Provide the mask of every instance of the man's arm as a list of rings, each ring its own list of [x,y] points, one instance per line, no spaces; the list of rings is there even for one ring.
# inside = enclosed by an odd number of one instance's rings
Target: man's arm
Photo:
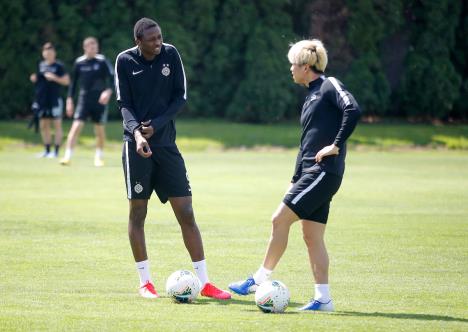
[[[104,70],[106,89],[102,91],[102,92],[99,99],[99,103],[103,105],[107,105],[110,100],[113,91],[112,90],[112,85],[114,78],[114,73],[112,68],[108,60],[104,58],[105,67]]]
[[[343,112],[343,116],[341,126],[335,138],[334,145],[340,148],[344,145],[347,140],[354,130],[356,126],[361,115],[361,112],[357,103],[353,96],[346,90],[343,87],[335,78],[331,77],[328,79],[333,86],[333,92],[330,92],[330,98],[331,102],[339,108]]]
[[[315,160],[320,163],[325,156],[338,155],[340,150],[354,130],[360,117],[361,112],[357,103],[353,96],[346,90],[343,87],[335,78],[330,77],[327,84],[331,85],[330,86],[326,93],[328,100],[342,112],[342,121],[338,132],[333,143],[333,144],[323,147],[320,151],[316,153]]]
[[[71,98],[72,100],[75,95],[77,86],[77,84],[79,77],[79,72],[77,63],[75,62],[73,69],[73,72],[72,79],[69,86],[68,92],[67,99]]]
[[[123,119],[123,123],[125,130],[133,134],[134,135],[135,130],[140,128],[141,124],[137,121],[134,109],[133,102],[130,91],[130,87],[127,75],[125,69],[125,60],[120,53],[116,60],[115,67],[115,85],[116,97]]]
[[[178,52],[175,48],[174,50],[176,53],[173,69],[174,73],[174,89],[172,99],[169,105],[167,110],[161,115],[151,120],[150,124],[155,131],[165,126],[168,122],[172,120],[181,109],[186,102],[187,98],[186,79],[185,73],[182,61]]]

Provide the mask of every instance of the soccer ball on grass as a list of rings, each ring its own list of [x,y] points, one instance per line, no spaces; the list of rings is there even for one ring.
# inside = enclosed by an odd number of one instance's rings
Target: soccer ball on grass
[[[272,281],[267,281],[261,284],[257,289],[255,293],[255,302],[259,309],[265,313],[281,313],[285,311],[289,303],[290,296],[288,288],[281,282],[276,280]]]
[[[170,275],[166,283],[166,293],[171,297],[177,302],[182,303],[190,303],[196,299],[200,291],[200,284],[199,280],[192,272],[185,270],[178,270]]]

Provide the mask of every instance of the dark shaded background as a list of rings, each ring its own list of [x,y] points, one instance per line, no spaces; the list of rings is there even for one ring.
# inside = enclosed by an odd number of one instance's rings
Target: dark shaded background
[[[0,118],[7,119],[29,115],[33,92],[29,77],[40,59],[40,47],[46,40],[56,43],[58,56],[70,71],[75,58],[82,54],[81,43],[85,36],[94,35],[100,40],[102,53],[113,62],[119,52],[133,46],[132,28],[136,20],[144,16],[153,18],[161,25],[165,41],[175,45],[181,54],[189,82],[189,102],[183,116],[196,117],[216,117],[245,122],[273,122],[296,117],[303,90],[292,84],[286,56],[289,44],[304,38],[314,37],[322,39],[329,51],[329,65],[326,75],[338,77],[357,98],[368,118],[383,117],[397,117],[421,120],[466,120],[468,113],[468,6],[466,1],[458,0],[425,1],[407,0],[355,0],[289,0],[250,1],[232,0],[196,0],[128,1],[110,0],[92,1],[24,0],[12,1],[0,0],[0,98]],[[111,117],[120,118],[113,101]]]

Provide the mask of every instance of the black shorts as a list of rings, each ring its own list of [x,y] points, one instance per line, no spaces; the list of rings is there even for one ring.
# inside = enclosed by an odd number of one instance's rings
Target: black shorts
[[[148,158],[144,158],[137,153],[135,142],[125,142],[123,148],[123,154],[122,158],[128,199],[149,199],[154,190],[162,203],[166,203],[169,197],[184,197],[192,195],[185,164],[181,154],[176,146],[166,147],[152,147],[152,156]]]
[[[309,220],[325,224],[327,223],[329,211],[330,203],[334,195],[338,190],[341,184],[342,177],[330,173],[323,172],[319,173],[303,173],[300,179],[295,183],[291,189],[285,196],[283,201],[300,219]]]
[[[91,102],[79,101],[74,114],[74,119],[77,120],[86,121],[90,116],[94,123],[99,124],[105,124],[107,121],[107,105],[103,105],[97,102]]]
[[[63,110],[63,102],[61,98],[60,97],[57,101],[57,105],[50,108],[39,108],[38,111],[38,117],[41,119],[60,119],[62,118]]]

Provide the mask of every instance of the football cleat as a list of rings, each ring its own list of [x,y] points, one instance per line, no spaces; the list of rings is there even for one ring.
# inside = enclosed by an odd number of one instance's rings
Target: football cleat
[[[229,285],[229,289],[233,291],[235,293],[239,295],[247,295],[255,292],[258,286],[253,278],[254,277],[250,277],[245,280],[236,282]]]
[[[226,300],[231,299],[231,294],[228,292],[220,289],[211,283],[207,282],[201,291],[201,295],[203,296],[221,300]]]
[[[71,162],[71,160],[66,158],[62,158],[59,163],[64,166],[70,166]]]
[[[147,298],[158,298],[159,296],[155,289],[153,284],[149,281],[148,282],[139,288],[139,293],[142,297]]]
[[[314,312],[319,311],[328,312],[332,312],[334,311],[334,307],[331,299],[329,301],[324,303],[317,300],[311,300],[311,301],[302,307],[298,309],[299,311]]]
[[[43,151],[43,152],[37,154],[36,157],[37,158],[47,158],[49,153],[47,151]]]
[[[49,159],[53,159],[58,157],[56,153],[54,152],[49,152],[46,157]]]
[[[104,162],[103,160],[99,158],[95,158],[94,161],[94,166],[97,167],[102,167],[104,166]]]

